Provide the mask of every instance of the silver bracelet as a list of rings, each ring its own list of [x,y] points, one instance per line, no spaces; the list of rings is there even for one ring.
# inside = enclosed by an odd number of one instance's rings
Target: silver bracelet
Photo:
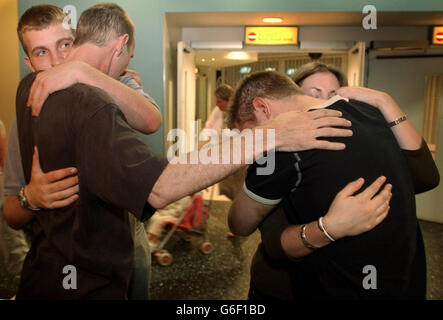
[[[312,250],[314,250],[318,249],[318,248],[309,243],[306,237],[305,230],[307,226],[307,224],[304,224],[301,229],[301,231],[300,233],[302,241],[305,246],[306,247]]]
[[[323,225],[322,219],[324,218],[322,217],[321,216],[318,220],[318,225],[320,229],[324,234],[330,241],[334,242],[335,240],[326,230]]]
[[[390,128],[397,125],[402,122],[406,120],[407,120],[407,116],[405,115],[401,116],[403,117],[398,118],[391,122],[387,124],[389,128]]]

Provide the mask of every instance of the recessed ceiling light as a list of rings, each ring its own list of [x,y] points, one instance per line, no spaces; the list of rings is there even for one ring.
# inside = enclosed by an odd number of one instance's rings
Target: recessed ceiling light
[[[264,18],[261,20],[265,23],[279,23],[283,22],[283,19],[282,18],[274,17],[267,17],[269,18]]]
[[[226,57],[227,59],[234,60],[247,60],[249,58],[248,53],[244,52],[230,52]]]
[[[204,62],[207,60],[203,58],[202,57],[201,61]]]
[[[211,61],[215,61],[216,59],[215,58],[211,58]]]

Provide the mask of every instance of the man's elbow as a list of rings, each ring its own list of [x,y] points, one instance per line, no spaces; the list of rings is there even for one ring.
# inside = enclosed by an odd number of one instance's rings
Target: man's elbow
[[[153,121],[152,126],[152,133],[153,133],[159,130],[162,124],[162,119],[161,114],[158,118]]]
[[[170,202],[169,200],[156,193],[153,190],[149,196],[147,200],[147,201],[153,208],[157,209],[161,209],[167,206]]]
[[[253,229],[252,231],[240,228],[234,226],[230,226],[230,230],[234,235],[239,236],[246,237],[252,234],[253,233]]]
[[[236,236],[246,237],[250,235],[251,234],[253,233],[251,232],[245,232],[245,230],[234,228],[230,227],[230,231]]]
[[[12,211],[6,205],[6,203],[3,209],[3,217],[9,227],[15,230],[19,230],[23,228],[24,226],[24,224],[20,223],[14,219],[12,218],[14,214],[14,212],[10,212]]]
[[[147,134],[154,133],[159,130],[162,124],[162,116],[160,112],[157,108],[153,107],[155,108],[155,112],[150,112],[146,114],[143,120],[147,129],[145,133]]]
[[[9,227],[15,230],[21,230],[25,225],[20,224],[10,220],[5,219]]]
[[[228,219],[228,225],[230,230],[233,234],[237,236],[241,236],[246,237],[253,233],[254,230],[249,230],[246,228],[242,227],[241,223],[235,222],[230,216]]]
[[[414,180],[415,194],[420,194],[431,190],[436,188],[439,185],[440,181],[440,176],[438,170],[436,169],[434,173],[424,178]]]

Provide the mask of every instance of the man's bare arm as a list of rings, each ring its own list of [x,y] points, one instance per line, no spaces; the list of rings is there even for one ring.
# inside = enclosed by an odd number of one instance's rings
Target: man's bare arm
[[[52,209],[66,206],[78,199],[79,186],[78,183],[77,169],[73,167],[64,168],[46,173],[43,172],[40,166],[39,157],[37,147],[35,147],[34,150],[31,172],[31,179],[29,184],[24,189],[29,205],[33,208],[39,208]]]
[[[5,195],[5,202],[3,206],[3,214],[6,221],[10,227],[17,230],[22,228],[30,222],[36,213],[30,210],[24,208],[20,206],[17,195]]]
[[[244,236],[248,236],[253,233],[261,222],[266,216],[276,205],[268,205],[260,203],[252,199],[242,190],[234,200],[230,208],[228,216],[228,224],[230,229],[235,235]]]
[[[38,74],[31,88],[27,105],[32,107],[33,115],[37,116],[47,97],[53,92],[64,89],[76,83],[82,83],[98,87],[107,92],[115,101],[127,119],[131,127],[144,133],[152,133],[156,131],[160,128],[162,121],[161,113],[154,105],[141,94],[135,91],[127,86],[85,63],[80,61],[71,61],[66,63],[56,66],[51,69]]]
[[[359,235],[371,230],[381,223],[387,216],[390,208],[389,203],[392,196],[392,185],[388,184],[377,194],[387,179],[384,177],[380,177],[363,191],[354,197],[354,195],[362,186],[365,181],[361,178],[352,182],[347,185],[337,194],[323,219],[323,225],[328,234],[336,240],[346,237]],[[281,237],[281,244],[285,252],[289,257],[296,258],[300,258],[314,252],[309,248],[307,248],[301,239],[300,234],[302,225],[291,225],[282,232]],[[305,232],[307,238],[311,244],[318,248],[328,245],[331,242],[319,227],[318,221],[314,221],[307,224]]]
[[[327,126],[335,126],[348,127],[352,124],[348,120],[341,118],[342,113],[335,110],[322,109],[311,112],[290,112],[282,114],[262,127],[258,127],[234,136],[230,139],[229,144],[232,156],[235,146],[241,146],[241,158],[238,164],[223,164],[222,154],[223,154],[222,144],[205,144],[201,150],[182,155],[175,159],[175,163],[169,163],[155,184],[148,198],[148,202],[155,208],[161,208],[172,202],[216,183],[220,181],[242,167],[252,163],[265,152],[274,149],[278,151],[299,151],[317,148],[321,149],[340,150],[345,148],[344,143],[335,143],[316,139],[320,137],[345,137],[353,135],[351,130],[333,128]],[[199,156],[199,152],[206,154],[218,154],[219,164],[203,164]],[[245,148],[245,136],[251,136],[254,145],[263,145],[263,149]],[[275,145],[267,143],[267,129],[275,129]],[[189,164],[192,158],[197,159],[197,164]],[[256,134],[257,130],[263,130],[264,135]]]
[[[381,177],[355,197],[354,195],[362,186],[365,181],[361,178],[349,184],[337,194],[328,211],[323,218],[324,227],[335,240],[348,236],[359,235],[372,229],[385,219],[389,210],[389,201],[392,195],[391,191],[392,185],[386,185],[378,195],[376,195],[385,181],[386,177]],[[246,236],[252,233],[274,206],[266,205],[249,198],[243,190],[231,206],[228,219],[230,229],[234,234]],[[306,246],[300,236],[302,225],[289,225],[281,235],[281,246],[287,255],[294,258],[299,258],[309,254],[314,251]],[[310,244],[318,248],[328,245],[331,241],[318,226],[316,220],[307,224],[305,232]]]

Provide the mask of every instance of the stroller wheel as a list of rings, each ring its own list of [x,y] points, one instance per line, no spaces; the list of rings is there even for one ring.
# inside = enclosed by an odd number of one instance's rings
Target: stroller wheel
[[[162,250],[163,251],[156,252],[155,255],[157,260],[160,265],[165,266],[171,264],[172,260],[172,256],[168,251]]]
[[[213,249],[213,247],[210,241],[206,240],[200,244],[200,251],[201,249],[202,253],[207,254],[211,253]]]

